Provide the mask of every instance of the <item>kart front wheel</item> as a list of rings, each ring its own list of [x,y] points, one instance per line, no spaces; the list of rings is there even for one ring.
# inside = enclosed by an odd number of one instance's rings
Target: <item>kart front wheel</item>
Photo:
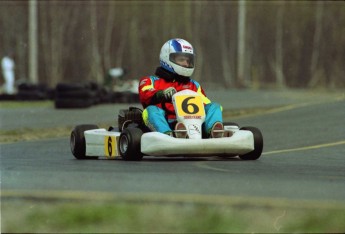
[[[70,146],[72,154],[78,159],[86,159],[91,157],[86,157],[86,144],[85,139],[84,132],[88,130],[96,129],[100,128],[96,125],[93,125],[90,124],[86,125],[79,125],[74,128],[71,133],[70,138]]]
[[[254,127],[243,127],[239,130],[246,130],[251,131],[254,137],[254,150],[248,153],[243,155],[239,155],[239,157],[243,160],[255,160],[259,158],[261,156],[263,148],[263,138],[262,134],[260,130]]]
[[[120,154],[124,160],[129,161],[137,161],[142,160],[143,156],[141,152],[141,137],[143,133],[142,129],[136,128],[127,128],[122,130],[122,132],[119,139],[119,148]]]

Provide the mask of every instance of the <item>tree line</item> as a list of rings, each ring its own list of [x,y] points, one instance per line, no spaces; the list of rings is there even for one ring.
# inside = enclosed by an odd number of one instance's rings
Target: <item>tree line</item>
[[[228,88],[237,87],[295,87],[308,88],[321,87],[334,88],[345,87],[345,3],[341,1],[168,1],[144,1],[86,0],[82,1],[68,0],[37,1],[38,55],[38,81],[53,86],[60,82],[71,82],[94,81],[102,83],[109,69],[113,67],[121,67],[127,70],[126,79],[138,79],[143,76],[152,74],[159,63],[159,52],[164,42],[171,38],[177,37],[186,39],[194,45],[196,53],[196,68],[193,78],[203,83],[214,84]],[[14,51],[16,64],[16,79],[28,79],[28,57],[29,1],[0,1],[0,56],[10,50]]]

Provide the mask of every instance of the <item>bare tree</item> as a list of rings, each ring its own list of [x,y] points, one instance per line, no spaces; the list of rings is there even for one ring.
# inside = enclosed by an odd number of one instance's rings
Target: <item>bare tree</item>
[[[53,81],[57,82],[63,80],[63,72],[64,68],[63,60],[65,44],[64,43],[64,34],[66,23],[70,22],[67,16],[71,8],[64,8],[58,5],[58,2],[54,2],[51,4],[47,4],[48,9],[47,13],[47,17],[49,17],[50,24],[48,24],[47,32],[50,36],[50,51],[48,52],[50,56],[49,60],[50,62],[50,76],[52,77]]]
[[[38,36],[37,9],[37,0],[30,0],[29,3],[29,15],[28,19],[29,23],[29,79],[32,83],[37,84],[39,79],[38,76],[39,75],[38,70],[38,39],[37,34]]]
[[[115,13],[114,15],[115,9],[115,3],[113,2],[109,2],[106,21],[105,26],[104,40],[103,51],[103,55],[104,67],[105,69],[109,69],[110,68],[112,63],[111,62],[112,58],[111,54],[112,36],[113,31],[115,22]]]
[[[92,51],[91,54],[91,63],[90,61],[92,79],[93,79],[100,84],[103,79],[103,74],[101,64],[101,60],[99,50],[98,36],[97,17],[97,5],[93,0],[91,1],[90,12],[90,24],[91,44]]]
[[[139,72],[140,60],[140,56],[144,56],[142,54],[141,48],[140,37],[140,32],[141,28],[139,26],[139,8],[138,4],[131,3],[133,4],[131,8],[132,17],[128,18],[130,19],[129,31],[128,35],[129,43],[129,52],[131,68],[131,72],[132,76],[137,76],[139,75],[138,70]]]
[[[246,39],[245,41],[246,35],[246,4],[245,0],[240,0],[239,3],[238,25],[238,62],[237,67],[238,65],[237,72],[237,81],[240,86],[247,86],[247,82],[244,76],[245,68],[245,49],[246,49],[245,45]]]
[[[2,0],[0,3],[0,58],[6,53],[11,52],[14,54],[15,68],[15,79],[27,79],[28,69],[27,57],[28,55],[28,36],[27,23],[26,25],[28,14],[28,1],[8,1]]]
[[[194,15],[192,19],[194,23],[194,28],[193,26],[192,30],[194,41],[194,46],[197,54],[196,55],[197,58],[195,67],[196,67],[194,74],[195,79],[200,81],[204,78],[202,76],[204,67],[203,56],[203,50],[201,41],[201,37],[200,33],[202,25],[201,21],[202,19],[202,3],[198,1],[194,3],[194,7],[195,11]]]
[[[171,3],[170,1],[164,1],[164,7],[163,5],[162,15],[165,17],[162,17],[162,21],[160,23],[162,24],[162,28],[161,32],[164,39],[163,41],[167,40],[170,36],[170,35],[174,33],[173,31],[172,33],[173,28],[172,30],[170,20],[172,18],[172,14]]]
[[[285,79],[283,69],[283,31],[284,27],[283,22],[284,6],[284,2],[281,2],[277,10],[275,22],[276,22],[275,28],[276,32],[275,45],[275,61],[271,61],[271,66],[275,74],[276,80],[276,86],[279,88],[285,88]]]
[[[236,1],[231,3],[219,1],[102,1],[89,0],[85,1],[51,0],[38,2],[38,8],[39,82],[47,82],[51,85],[64,81],[73,81],[78,82],[91,79],[99,81],[103,78],[103,72],[113,66],[127,67],[132,78],[151,70],[156,61],[161,44],[172,37],[180,36],[190,40],[196,49],[197,57],[194,78],[203,82],[257,87],[274,82],[278,87],[314,87],[322,85],[329,87],[345,87],[343,60],[345,47],[343,23],[345,19],[344,10],[345,5],[341,2],[309,1],[305,2],[293,1],[280,1],[276,3],[264,1]],[[22,0],[12,1],[0,0],[0,54],[12,48],[16,56],[16,78],[26,78],[28,74],[29,59],[28,52],[28,1]]]
[[[229,87],[233,85],[233,79],[231,71],[230,62],[230,52],[228,46],[226,35],[226,32],[228,32],[227,25],[229,28],[229,24],[226,24],[224,11],[228,9],[222,5],[218,4],[218,19],[219,37],[218,37],[220,45],[220,63],[222,67],[222,72],[223,80],[225,87]]]
[[[311,87],[315,86],[318,82],[320,78],[319,71],[317,68],[319,56],[319,51],[321,38],[322,28],[323,8],[324,6],[322,1],[317,2],[315,17],[315,30],[313,40],[313,47],[311,59],[310,68],[311,79],[310,80],[308,86]]]

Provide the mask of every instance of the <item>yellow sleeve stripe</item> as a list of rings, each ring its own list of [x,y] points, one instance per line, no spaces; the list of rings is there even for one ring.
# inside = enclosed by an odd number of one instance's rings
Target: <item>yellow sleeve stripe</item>
[[[154,87],[152,83],[151,85],[143,86],[141,89],[141,91],[145,91],[151,89],[155,88]]]
[[[141,88],[141,91],[145,91],[150,89],[154,89],[154,79],[153,78],[155,77],[150,76],[150,78],[149,78],[151,82],[150,81],[151,84],[146,85]]]

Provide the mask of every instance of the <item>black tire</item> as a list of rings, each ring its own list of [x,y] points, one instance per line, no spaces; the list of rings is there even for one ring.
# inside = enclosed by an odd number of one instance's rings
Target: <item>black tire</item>
[[[239,157],[243,160],[256,160],[261,156],[263,149],[263,138],[262,134],[260,130],[254,127],[243,127],[239,130],[247,130],[252,132],[254,137],[254,150],[248,153],[243,155],[239,155]]]
[[[103,87],[98,93],[98,94],[100,98],[100,102],[103,103],[110,103],[111,101],[111,95],[112,95],[110,91],[107,88]]]
[[[143,156],[141,152],[141,137],[143,133],[142,129],[136,128],[128,128],[124,129],[120,136],[119,141],[119,148],[120,154],[124,160],[129,161],[137,161],[142,160]]]
[[[18,92],[21,91],[37,91],[38,89],[38,85],[27,83],[22,83],[18,85]]]
[[[17,100],[17,95],[15,94],[0,94],[0,101],[12,101]]]
[[[77,99],[94,98],[92,97],[96,96],[94,92],[89,90],[84,89],[84,90],[65,91],[62,92],[60,91],[56,93],[56,97],[59,98],[64,98]]]
[[[56,91],[59,92],[71,91],[84,90],[89,90],[86,84],[82,83],[58,83],[56,86]]]
[[[55,89],[49,88],[47,91],[47,98],[50,100],[54,100],[55,98]]]
[[[127,92],[113,92],[111,95],[111,102],[114,103],[128,103],[128,97]]]
[[[37,90],[33,90],[31,91],[19,91],[17,95],[17,100],[29,101],[40,100],[44,100],[48,99],[47,94],[41,91]]]
[[[74,128],[71,133],[70,138],[70,145],[71,151],[75,158],[80,159],[85,159],[94,158],[98,158],[96,157],[86,157],[86,145],[84,133],[87,130],[97,129],[100,128],[96,125],[93,125],[89,124],[87,125],[79,125]]]
[[[94,103],[95,102],[91,99],[70,99],[58,98],[56,99],[55,100],[55,107],[56,109],[63,108],[86,108],[91,107]]]
[[[128,93],[126,94],[127,98],[127,103],[139,103],[139,94],[135,93]]]

